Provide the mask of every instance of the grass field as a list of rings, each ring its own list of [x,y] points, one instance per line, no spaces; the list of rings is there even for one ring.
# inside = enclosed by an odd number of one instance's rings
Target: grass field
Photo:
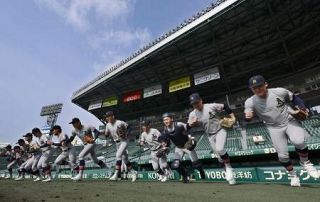
[[[73,182],[66,180],[61,180],[48,183],[35,183],[30,180],[26,180],[22,182],[16,182],[12,180],[8,180],[0,179],[0,201],[12,201],[16,202],[21,201],[25,202],[34,201],[44,202],[57,201],[93,201],[120,202],[124,201],[129,202],[172,202],[189,202],[226,201],[272,201],[291,202],[295,201],[304,202],[320,201],[320,185],[305,185],[300,188],[293,188],[288,185],[272,184],[242,184],[230,186],[225,183],[197,183],[185,184],[174,182],[165,183],[151,182],[138,182],[134,183],[128,182],[111,182],[102,180],[96,181],[90,180],[79,182]]]

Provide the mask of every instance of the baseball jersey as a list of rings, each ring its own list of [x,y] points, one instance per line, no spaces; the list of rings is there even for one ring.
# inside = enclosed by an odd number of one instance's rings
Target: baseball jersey
[[[245,112],[254,112],[260,119],[264,121],[267,126],[280,127],[287,125],[292,118],[289,113],[292,109],[288,106],[288,102],[292,101],[293,97],[293,93],[286,89],[282,88],[272,88],[268,89],[267,98],[262,98],[254,95],[246,100],[245,105]]]
[[[82,125],[82,128],[80,130],[76,129],[73,129],[72,133],[72,137],[78,136],[82,141],[84,137],[84,136],[88,134],[92,134],[93,138],[96,138],[100,133],[96,128],[92,126],[88,126]]]
[[[21,153],[21,157],[20,158],[24,160],[28,158],[32,157],[32,154],[29,153],[30,147],[28,140],[27,142],[26,140],[24,146],[20,146],[21,151],[20,155]]]
[[[66,151],[72,148],[74,146],[69,142],[65,142],[68,140],[68,136],[64,133],[60,133],[58,137],[59,141],[61,144],[60,149],[61,147],[62,151]]]
[[[220,120],[223,118],[222,113],[221,113],[224,109],[224,104],[212,103],[208,104],[203,104],[203,109],[200,111],[196,109],[193,110],[189,115],[189,123],[192,119],[197,118],[198,123],[204,128],[206,133],[209,134],[214,134],[218,132],[221,128]]]
[[[26,142],[27,147],[28,145],[27,152],[29,152],[28,155],[28,157],[32,157],[35,154],[39,154],[40,152],[40,150],[38,150],[40,147],[39,143],[37,143],[39,142],[35,140],[31,140],[31,142]]]
[[[3,154],[3,155],[9,163],[10,162],[14,159],[15,156],[13,151],[11,150],[9,151],[5,151]]]
[[[161,134],[157,129],[151,128],[150,129],[148,133],[147,132],[143,132],[141,135],[141,137],[140,141],[144,142],[148,144],[150,148],[150,150],[155,151],[159,149],[161,145],[160,144],[158,141],[158,137],[159,138]]]
[[[105,134],[107,135],[111,135],[114,141],[125,140],[127,139],[128,133],[127,128],[128,130],[128,124],[125,122],[120,120],[116,120],[113,124],[111,123],[107,123],[106,128]],[[121,129],[123,134],[125,135],[120,137],[119,131],[121,131]]]
[[[179,122],[174,122],[171,127],[165,127],[163,134],[165,136],[169,138],[174,144],[175,145],[180,148],[183,148],[185,144],[189,139],[187,132],[187,126],[185,123]]]
[[[47,145],[48,140],[49,140],[52,138],[44,134],[43,133],[40,137],[38,142],[41,150],[43,152],[47,151],[51,149],[51,146],[49,145]]]

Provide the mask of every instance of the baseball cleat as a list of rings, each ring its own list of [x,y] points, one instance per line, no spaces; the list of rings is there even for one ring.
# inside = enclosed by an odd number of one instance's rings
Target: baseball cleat
[[[3,179],[11,179],[13,177],[11,176],[7,176]]]
[[[309,175],[314,178],[317,179],[320,177],[319,174],[319,173],[312,163],[310,161],[306,161],[308,162],[300,163],[301,165],[304,169],[305,170],[306,170]]]
[[[161,182],[166,182],[168,179],[168,177],[164,175],[161,180]]]
[[[132,178],[132,182],[135,182],[137,178],[137,171],[133,170],[131,173]]]
[[[40,177],[38,177],[34,180],[32,181],[36,182],[41,181],[43,179]]]
[[[106,164],[102,161],[100,160],[98,163],[98,164],[100,167],[101,168],[106,168]]]
[[[14,180],[17,181],[23,181],[24,179],[24,177],[22,176],[19,177]]]
[[[117,181],[118,179],[118,173],[116,172],[115,171],[114,175],[109,178],[110,181]]]
[[[190,183],[190,178],[188,176],[184,176],[183,179],[183,183],[186,184]]]
[[[52,177],[50,176],[48,176],[48,178],[41,181],[44,182],[51,182],[52,181]]]
[[[290,185],[293,187],[300,187],[301,186],[299,177],[295,175],[296,176],[291,176],[291,180]]]
[[[159,175],[158,180],[158,181],[162,181],[162,180],[164,176],[165,175]]]
[[[234,179],[233,170],[232,168],[226,168],[226,180],[229,181]]]
[[[236,183],[236,181],[237,180],[233,179],[228,181],[229,185],[235,185]]]
[[[71,179],[71,180],[76,181],[81,181],[82,179],[82,175],[79,173],[78,175],[72,178]]]

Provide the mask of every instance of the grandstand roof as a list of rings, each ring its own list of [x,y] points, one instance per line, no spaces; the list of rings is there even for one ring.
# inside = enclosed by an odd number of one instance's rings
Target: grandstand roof
[[[120,63],[74,93],[71,101],[87,110],[91,104],[109,97],[116,96],[118,101],[117,105],[106,107],[92,108],[91,112],[99,118],[106,111],[111,109],[117,111],[121,118],[129,119],[135,117],[137,113],[141,116],[181,109],[188,106],[188,95],[196,90],[208,99],[221,98],[226,94],[230,94],[247,89],[247,80],[250,75],[259,73],[264,75],[271,80],[279,80],[306,70],[314,69],[319,66],[320,40],[319,30],[320,14],[320,2],[315,0],[300,1],[296,0],[291,1],[271,0],[228,0],[216,5],[212,5],[183,23],[176,29],[169,32]],[[157,84],[162,84],[162,94],[135,101],[123,103],[123,99],[127,93],[131,94]],[[218,68],[221,78],[199,85],[194,85],[193,80],[195,74],[213,68]],[[180,91],[169,93],[169,82],[190,75],[191,87]]]

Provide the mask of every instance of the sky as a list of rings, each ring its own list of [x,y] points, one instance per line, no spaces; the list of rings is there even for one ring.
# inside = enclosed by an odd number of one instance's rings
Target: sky
[[[42,106],[63,102],[64,106],[57,123],[62,126],[63,130],[70,135],[71,127],[68,123],[73,117],[79,117],[83,123],[97,126],[101,124],[93,115],[70,102],[72,93],[94,78],[100,73],[130,55],[140,47],[165,33],[210,4],[213,0],[27,0],[0,0],[0,114],[0,143],[15,143],[21,136],[30,131],[34,127],[44,127],[46,118],[40,116],[40,111]]]

